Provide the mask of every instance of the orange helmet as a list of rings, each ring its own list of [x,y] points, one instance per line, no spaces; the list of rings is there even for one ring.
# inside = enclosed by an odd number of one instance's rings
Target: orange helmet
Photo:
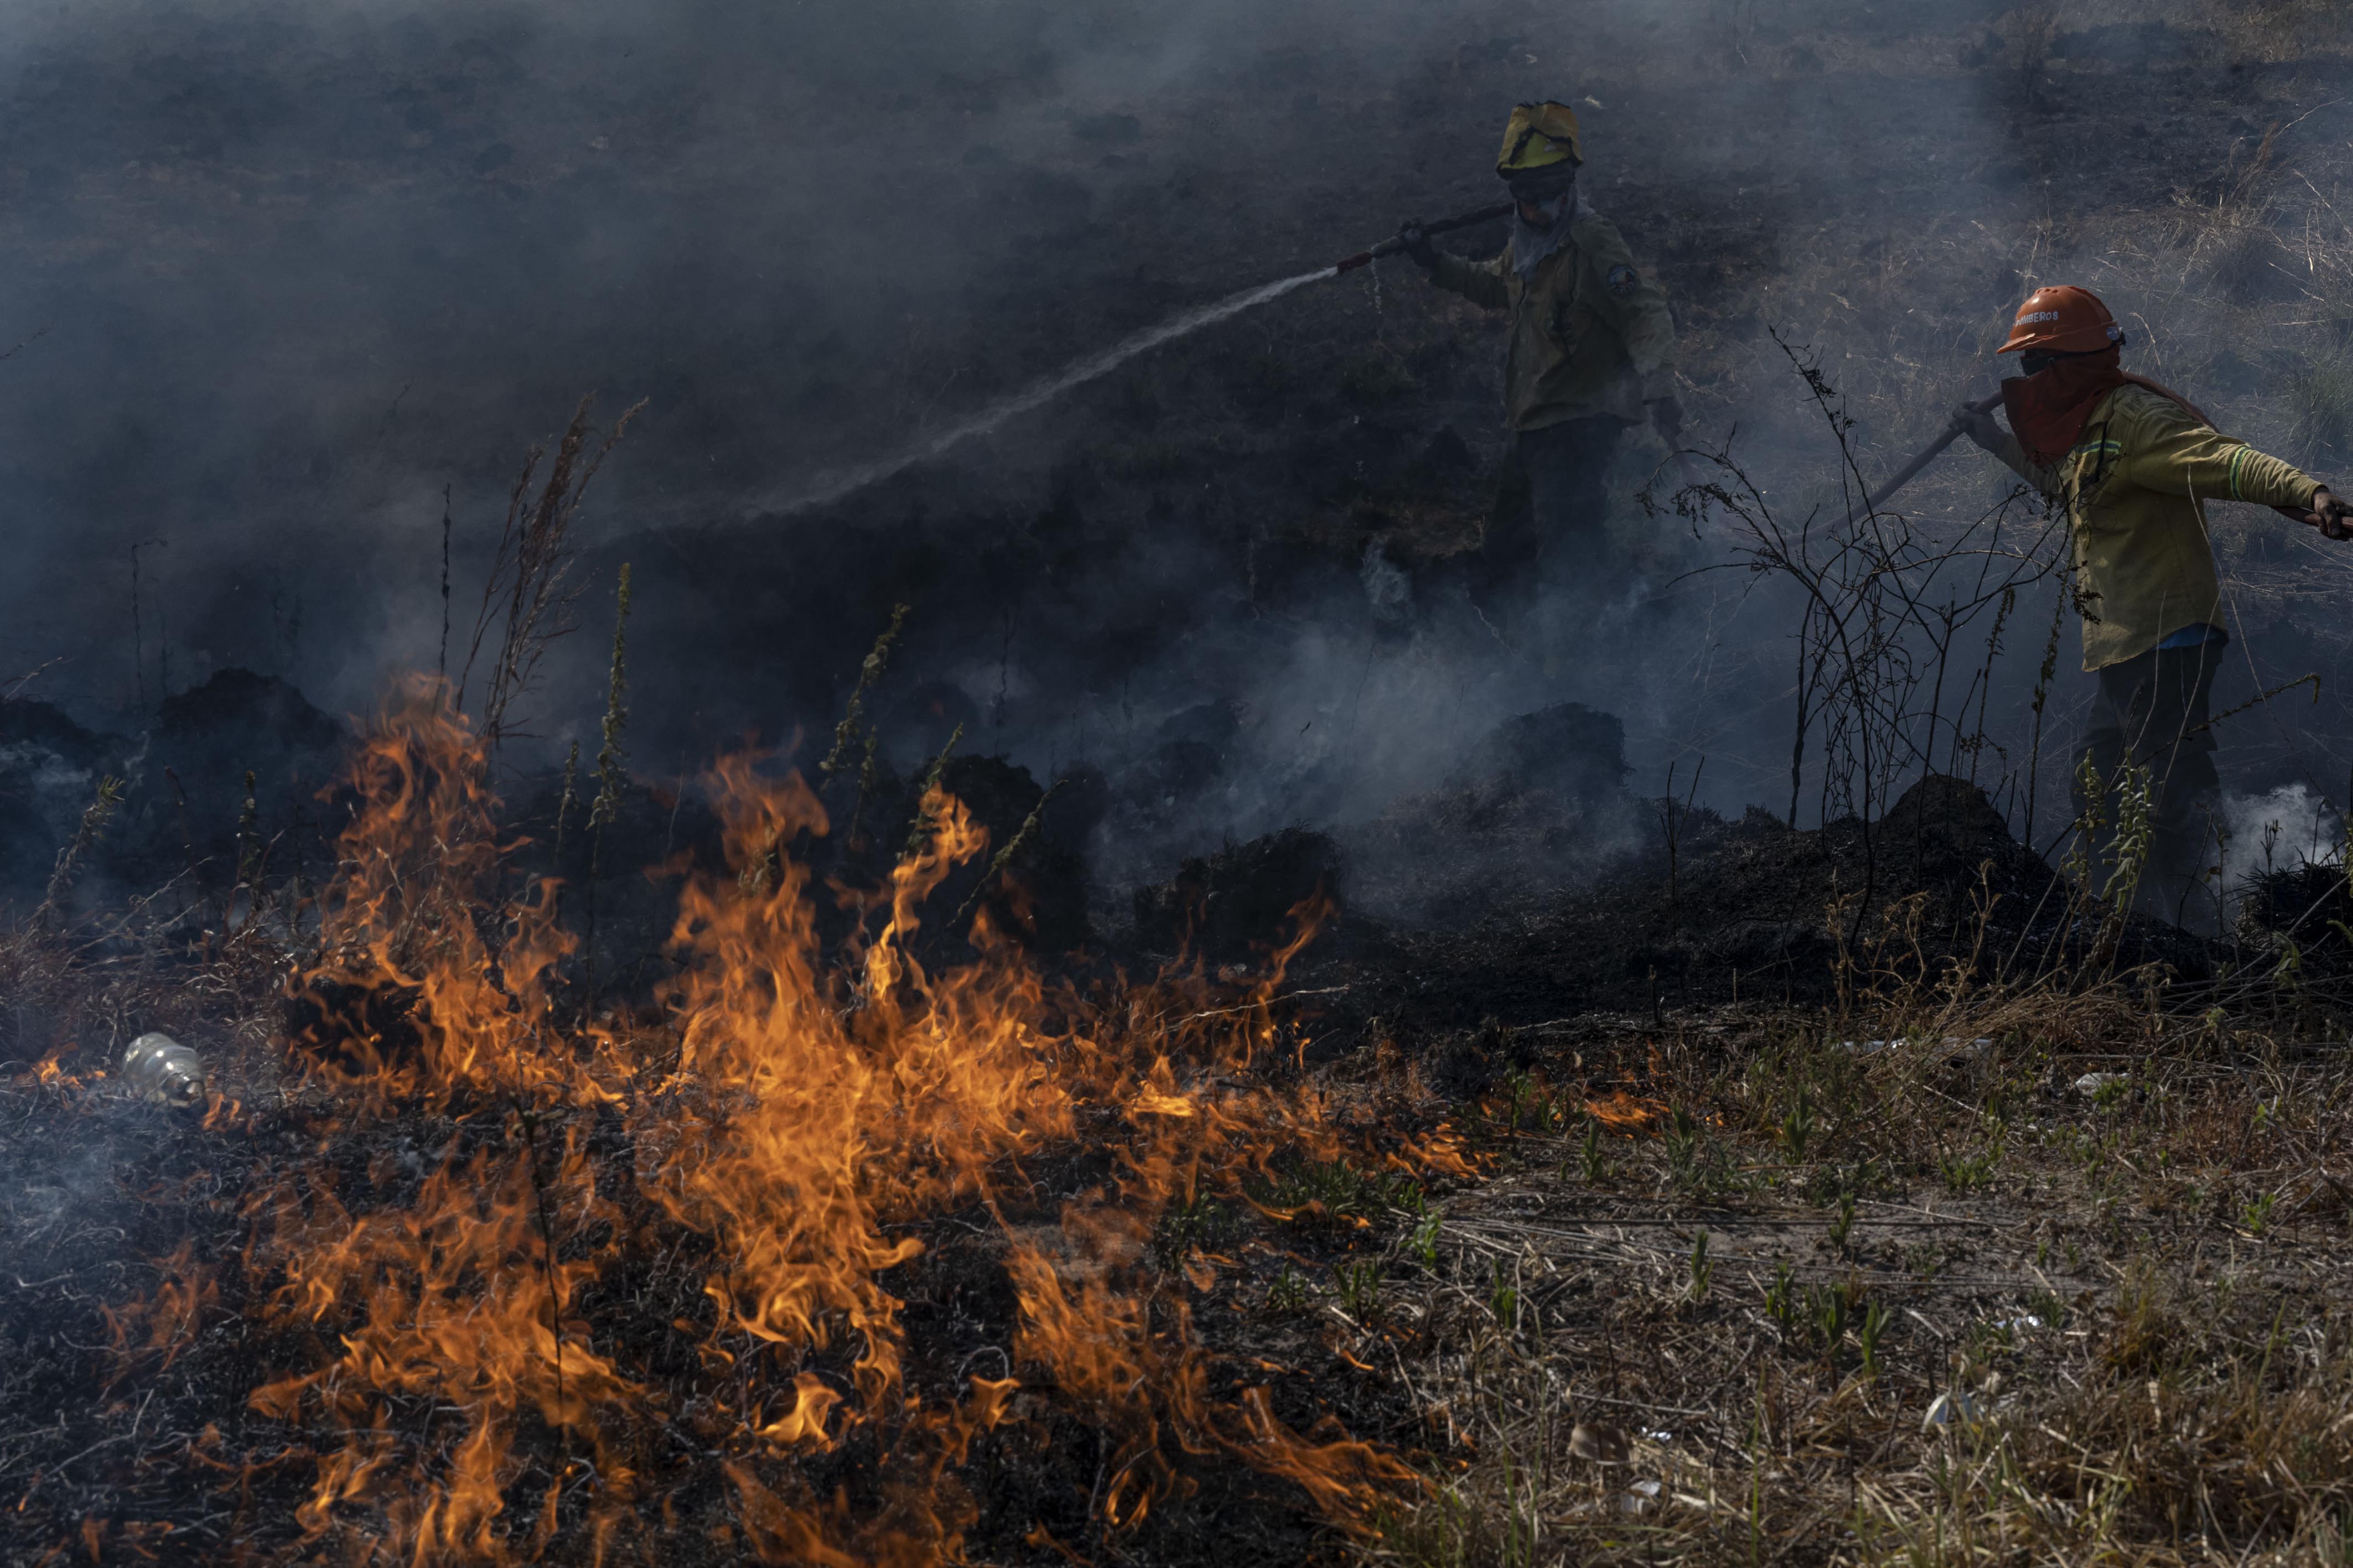
[[[2105,305],[2090,291],[2072,286],[2053,286],[2036,289],[2018,310],[2010,336],[1998,352],[2002,353],[2035,350],[2063,353],[2094,352],[2121,342],[2124,335]]]

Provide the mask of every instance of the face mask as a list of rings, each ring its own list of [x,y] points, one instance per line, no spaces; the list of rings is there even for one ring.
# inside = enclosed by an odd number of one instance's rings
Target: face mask
[[[2087,355],[2021,355],[2024,375],[2002,381],[2001,387],[2011,428],[2031,462],[2046,468],[2073,450],[2099,401],[2119,385],[2136,385],[2168,398],[2201,425],[2212,426],[2210,416],[2181,395],[2155,381],[2121,370],[2117,349]],[[2039,374],[2031,366],[2037,358],[2044,362]]]
[[[1566,243],[1577,205],[1577,193],[1574,184],[1546,193],[1546,200],[1536,209],[1541,216],[1532,222],[1524,207],[1514,207],[1513,249],[1515,269],[1523,279],[1532,278],[1537,266]]]
[[[1574,197],[1574,186],[1546,194],[1540,197],[1521,196],[1519,200],[1523,220],[1527,222],[1526,212],[1533,211],[1537,215],[1531,226],[1548,227],[1556,223]]]

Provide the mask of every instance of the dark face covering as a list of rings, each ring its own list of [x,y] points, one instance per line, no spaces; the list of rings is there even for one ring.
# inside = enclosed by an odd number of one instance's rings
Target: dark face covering
[[[2074,448],[2094,409],[2108,393],[2134,379],[2120,369],[2120,346],[2093,353],[2058,358],[2039,372],[2004,381],[2001,385],[2009,422],[2031,462],[2039,467],[2050,467]]]

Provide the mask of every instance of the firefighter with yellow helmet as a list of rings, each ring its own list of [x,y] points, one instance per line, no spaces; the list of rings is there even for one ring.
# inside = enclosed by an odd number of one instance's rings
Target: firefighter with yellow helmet
[[[2353,510],[2311,476],[2222,433],[2183,395],[2120,367],[2126,337],[2104,302],[2085,289],[2064,286],[2038,289],[2020,309],[2000,353],[2020,353],[2022,374],[2001,383],[2008,431],[1987,411],[1964,407],[1953,423],[2064,511],[2070,527],[2085,669],[2099,684],[2084,751],[2105,789],[2122,784],[2126,765],[2147,772],[2152,837],[2141,887],[2144,908],[2179,921],[2205,857],[2208,811],[2220,788],[2210,711],[2211,689],[2228,637],[2204,504],[2211,499],[2274,506],[2335,541],[2353,537]]]
[[[1672,382],[1673,324],[1662,288],[1637,265],[1618,228],[1595,210],[1577,186],[1582,145],[1576,114],[1564,103],[1523,103],[1512,110],[1497,167],[1515,202],[1510,241],[1500,256],[1478,262],[1439,251],[1417,221],[1403,227],[1401,247],[1440,287],[1513,317],[1504,375],[1507,422],[1514,437],[1511,460],[1485,544],[1483,568],[1491,584],[1527,583],[1541,556],[1590,572],[1608,559],[1605,478],[1620,434],[1647,418],[1672,447],[1680,440],[1681,416]]]

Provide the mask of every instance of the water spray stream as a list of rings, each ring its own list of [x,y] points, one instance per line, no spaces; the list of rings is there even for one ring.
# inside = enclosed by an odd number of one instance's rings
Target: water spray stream
[[[1327,267],[1249,289],[1187,312],[1134,335],[1013,395],[1001,399],[943,433],[883,460],[826,477],[807,489],[773,494],[753,504],[751,516],[789,515],[830,503],[942,455],[967,439],[991,433],[1008,421],[1040,406],[1067,391],[1103,376],[1149,351],[1281,298],[1310,283],[1335,278],[1406,249],[1403,235]],[[1435,236],[1500,219],[1513,210],[1508,203],[1482,207],[1419,226],[1423,235]]]
[[[1246,290],[1146,329],[1014,395],[992,404],[951,428],[891,458],[827,477],[803,491],[763,500],[751,510],[756,515],[790,514],[823,506],[936,458],[966,440],[990,433],[1011,419],[1039,407],[1063,393],[1107,374],[1145,353],[1281,298],[1306,285],[1337,276],[1342,268],[1328,267]]]

